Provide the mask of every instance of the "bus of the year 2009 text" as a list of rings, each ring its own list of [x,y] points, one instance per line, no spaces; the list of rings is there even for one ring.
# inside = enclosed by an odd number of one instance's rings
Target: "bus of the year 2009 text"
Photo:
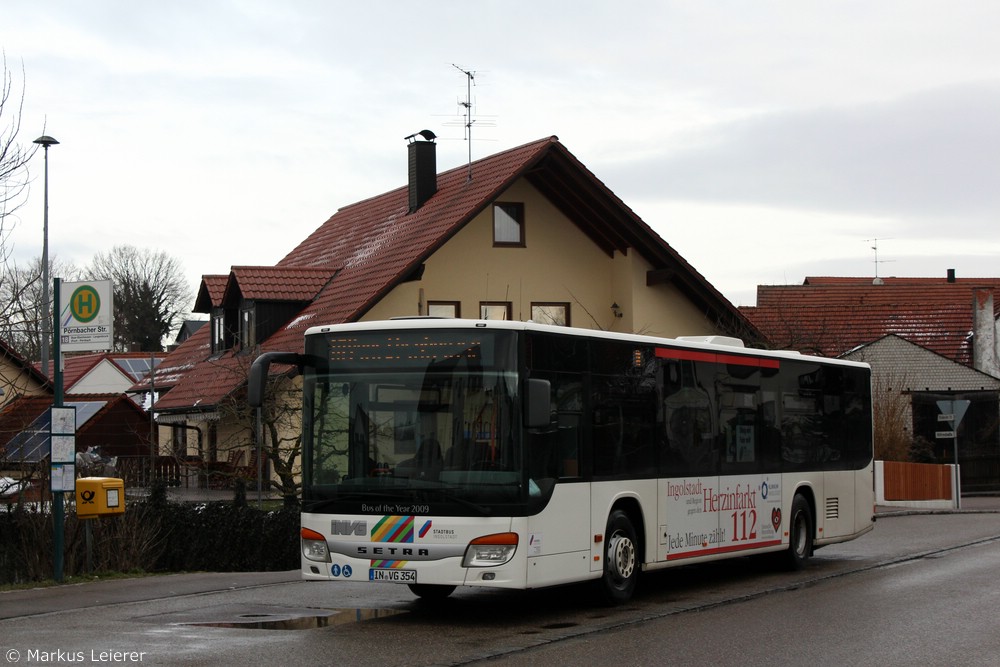
[[[270,363],[294,364],[301,369],[303,386],[301,550],[304,579],[404,583],[419,597],[447,597],[457,585],[528,589],[593,579],[609,602],[628,600],[642,571],[756,553],[781,552],[790,567],[800,567],[816,547],[855,538],[872,529],[874,506],[871,385],[868,365],[785,352],[750,350],[734,339],[702,338],[667,339],[514,322],[418,318],[311,328],[305,335],[304,354],[269,352],[256,359],[250,376],[249,402],[261,405]]]

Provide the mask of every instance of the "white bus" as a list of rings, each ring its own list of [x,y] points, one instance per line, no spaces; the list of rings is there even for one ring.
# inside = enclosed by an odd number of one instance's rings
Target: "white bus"
[[[301,546],[304,579],[403,583],[420,597],[447,597],[458,585],[523,589],[594,580],[607,601],[623,602],[633,594],[640,572],[755,553],[784,552],[788,565],[800,568],[816,547],[855,538],[873,529],[874,493],[870,370],[867,365],[785,352],[751,350],[728,338],[666,339],[514,322],[418,318],[311,328],[306,334],[304,354],[267,352],[255,361],[250,380],[250,404],[260,406],[270,363],[297,364],[303,375]]]

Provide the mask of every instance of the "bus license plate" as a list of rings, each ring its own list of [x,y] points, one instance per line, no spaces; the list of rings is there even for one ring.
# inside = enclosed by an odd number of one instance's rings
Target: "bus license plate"
[[[378,581],[398,583],[415,584],[417,580],[415,570],[391,569],[369,569],[369,581]]]

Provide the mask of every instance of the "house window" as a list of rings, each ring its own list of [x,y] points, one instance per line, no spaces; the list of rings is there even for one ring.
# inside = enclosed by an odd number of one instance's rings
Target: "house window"
[[[174,456],[179,457],[185,457],[188,455],[187,442],[187,429],[182,425],[175,424],[172,428],[172,448]]]
[[[493,209],[494,220],[493,224],[494,236],[494,246],[508,246],[525,247],[524,226],[524,203],[495,203]]]
[[[226,348],[224,312],[223,309],[219,308],[213,310],[211,321],[212,349],[212,353],[222,353]]]
[[[480,302],[480,318],[486,320],[508,320],[512,319],[512,307],[511,302],[498,302],[488,301],[486,302]]]
[[[255,312],[254,305],[251,303],[241,308],[240,314],[240,345],[245,350],[252,349],[255,343]]]
[[[570,326],[570,303],[555,302],[557,303],[531,303],[531,318],[535,323],[561,326]]]
[[[456,301],[427,301],[427,315],[432,317],[455,318],[459,318],[461,314],[460,302]]]

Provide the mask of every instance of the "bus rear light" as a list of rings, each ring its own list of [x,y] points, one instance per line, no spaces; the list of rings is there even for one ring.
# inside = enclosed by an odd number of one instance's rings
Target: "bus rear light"
[[[304,557],[308,560],[320,562],[331,562],[329,550],[324,536],[318,532],[307,528],[301,528],[300,532],[302,553]]]
[[[512,558],[516,550],[519,536],[515,533],[500,533],[480,537],[472,540],[466,550],[463,560],[463,567],[491,567],[505,564]]]

